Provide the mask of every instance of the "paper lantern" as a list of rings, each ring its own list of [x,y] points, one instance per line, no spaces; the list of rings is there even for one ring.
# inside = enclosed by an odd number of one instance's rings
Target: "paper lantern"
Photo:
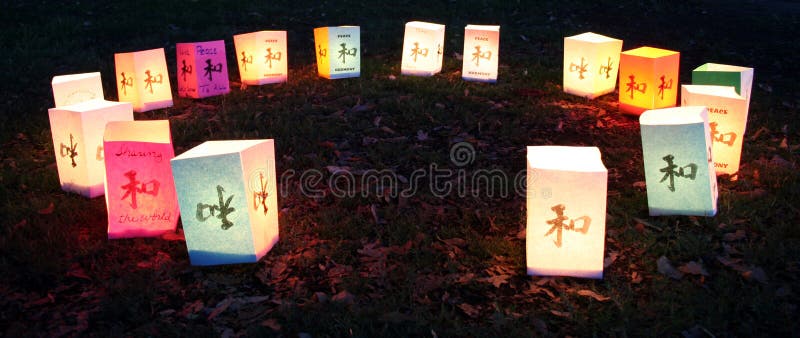
[[[133,103],[133,112],[141,112],[173,106],[171,87],[163,48],[126,53],[119,53],[115,54],[116,81],[118,92],[119,101]]]
[[[109,122],[106,126],[103,139],[106,174],[105,186],[105,195],[108,218],[108,238],[153,237],[168,232],[175,231],[179,215],[178,205],[173,178],[169,162],[174,156],[168,120],[152,120],[150,121],[127,121]]]
[[[405,75],[430,76],[440,72],[442,67],[445,29],[445,25],[416,21],[406,23],[403,47],[402,51],[401,74]]]
[[[216,41],[185,43],[178,43],[176,47],[178,96],[182,97],[201,98],[224,94],[230,91],[225,48],[225,44],[223,40]]]
[[[499,32],[500,26],[484,25],[468,25],[465,27],[462,75],[463,80],[495,83],[497,79],[499,59]]]
[[[52,86],[55,104],[55,108],[80,103],[86,101],[104,98],[100,72],[94,72],[92,73],[75,74],[56,76],[52,79]]]
[[[754,72],[753,68],[728,65],[711,63],[707,63],[698,67],[692,71],[692,84],[697,85],[708,85],[733,86],[738,94],[745,98],[746,102],[746,108],[749,110],[753,79]]]
[[[614,91],[616,87],[619,68],[619,62],[623,41],[590,32],[564,38],[564,53],[563,86],[565,92],[591,99]]]
[[[335,79],[355,77],[360,77],[360,55],[361,51],[360,42],[360,26],[338,26],[336,27],[322,27],[314,29],[314,35],[316,55],[319,76],[330,79]]]
[[[278,240],[278,212],[273,139],[264,140],[208,141],[197,146],[171,160],[186,241],[192,265],[211,265],[255,262],[268,252]]]
[[[61,188],[66,191],[77,193],[90,198],[102,195],[104,190],[103,185],[105,174],[103,143],[103,135],[106,123],[110,121],[133,121],[133,113],[131,104],[126,102],[116,102],[101,100],[89,100],[77,104],[48,109],[54,150]]]
[[[288,76],[287,31],[259,31],[250,33],[235,35],[234,40],[236,52],[238,68],[242,83],[249,85],[260,85],[274,83],[287,82]]]
[[[711,140],[706,106],[688,106],[686,107],[668,108],[645,111],[640,117],[640,123],[649,214],[653,216],[668,215],[714,216],[717,210],[717,186],[712,159]]]
[[[526,248],[527,271],[529,275],[545,275],[570,276],[588,278],[602,278],[603,274],[607,185],[607,171],[602,162],[599,149],[595,147],[529,146],[527,150],[527,215]]]
[[[698,85],[682,85],[681,98],[682,106],[706,106],[708,110],[709,125],[714,163],[714,167],[717,174],[734,174],[738,172],[744,136],[747,120],[747,100],[737,93],[734,87],[728,86]]]
[[[680,56],[679,52],[649,47],[641,47],[635,49],[622,52],[620,57],[619,88],[619,107],[622,112],[636,115],[640,115],[645,110],[676,106],[679,81],[678,77]]]

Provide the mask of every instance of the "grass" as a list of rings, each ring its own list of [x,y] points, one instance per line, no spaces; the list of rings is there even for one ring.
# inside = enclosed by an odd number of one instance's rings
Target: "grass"
[[[40,335],[167,335],[360,336],[672,336],[686,334],[725,336],[792,336],[798,329],[800,234],[798,229],[797,116],[800,99],[793,74],[800,74],[793,49],[800,10],[795,4],[703,1],[597,3],[456,1],[427,3],[400,0],[382,6],[353,1],[298,5],[291,2],[248,3],[199,0],[188,4],[154,1],[34,5],[25,1],[0,4],[0,43],[7,56],[0,59],[0,142],[0,213],[5,217],[0,228],[0,328],[5,336]],[[198,268],[189,265],[185,242],[160,239],[107,240],[104,199],[91,200],[60,191],[46,112],[52,103],[49,83],[53,75],[101,71],[107,99],[114,99],[113,52],[165,47],[169,68],[174,71],[176,42],[225,39],[229,61],[234,59],[231,35],[263,29],[289,30],[290,82],[239,89],[237,69],[231,67],[232,93],[196,101],[175,97],[175,107],[135,115],[137,119],[170,119],[176,154],[209,139],[275,138],[278,173],[294,173],[281,182],[281,242],[258,264]],[[719,215],[712,217],[648,217],[645,192],[633,183],[644,180],[637,120],[617,113],[614,93],[591,101],[564,94],[560,87],[563,36],[592,31],[624,39],[625,50],[646,44],[681,51],[681,83],[686,83],[692,68],[709,61],[755,67],[755,83],[739,180],[720,179]],[[609,177],[606,255],[614,259],[601,280],[526,277],[524,240],[525,208],[522,197],[436,196],[425,189],[407,198],[373,193],[344,198],[334,196],[324,180],[316,187],[325,194],[311,199],[301,193],[300,173],[313,168],[328,178],[327,166],[347,166],[354,170],[391,170],[408,178],[417,168],[450,167],[449,146],[466,140],[478,153],[462,170],[499,169],[512,176],[525,167],[525,144],[597,145],[601,149]],[[333,81],[317,78],[312,53],[312,27],[355,23],[362,27],[362,77]],[[399,54],[405,21],[424,20],[447,24],[444,70],[432,78],[399,76]],[[497,84],[465,83],[459,76],[464,24],[501,24],[500,78]],[[658,272],[656,262],[663,255],[677,267],[692,261],[701,263],[710,276],[686,275],[676,281]],[[718,257],[739,260],[732,266]]]

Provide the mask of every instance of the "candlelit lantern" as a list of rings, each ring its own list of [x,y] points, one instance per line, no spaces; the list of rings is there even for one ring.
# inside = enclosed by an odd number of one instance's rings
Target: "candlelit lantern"
[[[708,85],[733,86],[738,94],[744,98],[746,102],[746,109],[749,109],[754,72],[753,68],[728,65],[711,63],[707,63],[698,67],[692,71],[692,84],[697,85]]]
[[[169,77],[163,48],[126,53],[115,53],[116,84],[118,91],[119,101],[132,102],[134,112],[141,112],[173,106]]]
[[[564,38],[564,53],[563,86],[565,93],[586,97],[590,99],[612,92],[616,88],[620,57],[623,41],[590,32]]]
[[[264,140],[208,141],[197,146],[171,160],[186,241],[192,265],[211,265],[255,262],[268,252],[278,240],[278,211],[273,139]]]
[[[445,25],[416,21],[406,23],[404,40],[402,52],[401,74],[405,75],[430,76],[440,72],[442,67],[445,29]]]
[[[52,79],[52,86],[55,104],[55,108],[75,104],[89,100],[100,99],[104,99],[100,72],[94,72],[92,73],[75,74],[56,76]]]
[[[288,77],[287,31],[259,31],[250,33],[235,35],[234,38],[238,67],[242,83],[249,85],[259,85],[275,83],[286,82]]]
[[[607,185],[607,170],[602,162],[599,149],[595,147],[529,146],[527,150],[527,215],[526,248],[527,274],[540,276],[545,275],[570,276],[588,278],[602,278],[603,274]]]
[[[133,113],[131,104],[126,102],[115,102],[96,99],[61,107],[49,109],[49,114],[54,150],[61,188],[66,191],[73,192],[92,198],[102,195],[104,190],[103,185],[105,174],[103,146],[103,134],[106,123],[110,121],[133,121]]]
[[[640,117],[640,121],[644,166],[649,212],[651,216],[668,215],[714,216],[717,210],[717,185],[712,162],[712,147],[706,106],[686,106],[686,107],[668,108],[645,111]]]
[[[314,29],[315,50],[319,76],[330,79],[335,79],[355,77],[360,77],[360,57],[361,53],[360,40],[360,26],[338,26],[336,27],[322,27]]]
[[[715,169],[717,174],[734,174],[738,172],[744,136],[747,120],[747,100],[737,93],[734,87],[728,86],[700,85],[682,85],[681,98],[682,106],[706,106],[708,110],[709,127],[712,144],[712,149]]]
[[[168,120],[151,120],[149,121],[123,121],[109,122],[106,126],[103,141],[106,173],[105,188],[105,195],[108,218],[108,238],[150,237],[176,230],[179,213],[177,198],[169,160],[174,156]]]
[[[679,62],[680,56],[679,52],[649,47],[641,47],[635,49],[622,52],[620,57],[619,88],[619,107],[622,112],[636,115],[640,115],[644,110],[676,106],[677,101]]]
[[[177,43],[176,48],[178,93],[180,97],[201,98],[224,94],[230,92],[227,64],[225,50],[225,44],[223,40],[189,43]]]
[[[462,73],[462,79],[470,81],[476,81],[493,83],[497,81],[499,58],[499,32],[500,26],[482,25],[468,25],[465,27],[463,60]]]

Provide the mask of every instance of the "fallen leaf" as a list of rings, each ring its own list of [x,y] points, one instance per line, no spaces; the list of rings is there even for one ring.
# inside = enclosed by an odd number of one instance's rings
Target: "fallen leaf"
[[[261,326],[267,327],[273,330],[274,331],[279,331],[281,330],[281,326],[276,319],[272,318],[270,318],[261,322]]]
[[[610,252],[608,256],[604,258],[604,268],[606,268],[610,267],[613,262],[618,258],[619,254],[618,252]]]
[[[480,312],[479,308],[467,303],[460,303],[462,304],[458,304],[458,307],[467,315],[472,318],[476,318],[479,316]]]
[[[741,272],[743,277],[748,280],[754,280],[763,284],[768,284],[768,279],[765,272],[762,268],[758,267],[750,267]]]
[[[233,299],[229,297],[219,303],[218,304],[214,310],[208,315],[207,320],[211,321],[212,320],[227,309],[232,303]]]
[[[568,312],[564,312],[555,310],[550,310],[551,313],[559,317],[566,318],[568,318],[572,315]]]
[[[678,270],[684,273],[688,274],[697,275],[710,276],[710,275],[704,268],[701,264],[694,261],[691,261],[679,267]]]
[[[53,202],[50,202],[48,206],[48,207],[38,210],[38,213],[43,215],[52,214],[54,211],[55,207]]]
[[[334,302],[342,303],[347,305],[351,305],[355,303],[355,296],[347,291],[345,290],[344,290],[340,292],[333,296],[331,300]]]
[[[418,141],[426,141],[428,138],[428,134],[422,131],[423,130],[418,130],[417,135],[417,137],[416,135]]]
[[[610,297],[601,295],[594,292],[590,290],[581,290],[577,291],[578,296],[579,295],[593,298],[598,301],[602,302],[610,300]]]
[[[679,280],[682,278],[683,274],[672,266],[668,258],[661,256],[657,261],[657,268],[658,272],[667,276],[674,279]]]
[[[488,282],[492,284],[497,288],[498,288],[504,284],[508,284],[508,279],[512,276],[508,275],[496,275],[498,276],[494,276],[482,279],[482,281]]]

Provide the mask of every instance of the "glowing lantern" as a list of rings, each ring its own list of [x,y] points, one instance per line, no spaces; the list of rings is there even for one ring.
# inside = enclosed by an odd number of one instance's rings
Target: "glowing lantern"
[[[168,120],[152,120],[150,121],[131,121],[109,122],[106,126],[103,140],[106,172],[105,195],[108,217],[108,238],[150,237],[159,235],[176,229],[178,217],[178,204],[169,160],[174,156]]]
[[[355,77],[360,77],[360,26],[338,26],[336,27],[322,27],[314,29],[314,35],[316,55],[319,76],[330,79],[335,79]]]
[[[564,38],[564,53],[563,86],[565,93],[586,97],[590,99],[612,92],[616,88],[620,57],[623,41],[590,32]]]
[[[602,278],[603,270],[607,184],[607,170],[602,162],[599,149],[594,147],[530,146],[527,149],[527,215],[526,248],[527,270],[529,275],[546,275],[569,276],[588,278]]]
[[[745,98],[746,102],[746,108],[749,110],[754,71],[753,68],[711,63],[708,63],[698,67],[692,71],[692,84],[697,85],[708,85],[733,86],[738,94]]]
[[[476,81],[493,83],[497,81],[499,58],[499,32],[500,26],[482,25],[468,25],[465,27],[463,60],[462,73],[462,79],[470,81]]]
[[[103,185],[105,174],[103,146],[103,134],[106,123],[110,121],[133,121],[133,113],[131,104],[126,102],[116,102],[101,100],[91,100],[76,104],[49,109],[49,116],[58,172],[61,186],[63,190],[77,193],[90,198],[102,195],[104,190]]]
[[[445,27],[444,25],[415,21],[406,23],[404,41],[402,52],[401,74],[406,75],[429,76],[440,72],[442,67]]]
[[[681,215],[714,216],[717,210],[717,187],[712,160],[711,141],[706,107],[698,106],[646,110],[640,117],[643,156],[649,212],[650,216],[669,215]]]
[[[99,99],[104,99],[101,77],[99,72],[88,73],[56,76],[52,80],[52,85],[55,104],[55,108],[74,104],[90,100]]]
[[[224,40],[189,43],[178,43],[176,47],[178,95],[182,97],[201,98],[224,94],[230,92]]]
[[[708,110],[709,126],[711,137],[714,166],[718,174],[734,174],[738,172],[748,112],[746,99],[738,94],[734,87],[726,86],[696,85],[682,85],[681,98],[682,106],[706,106]]]
[[[118,96],[120,101],[133,103],[133,112],[141,112],[173,106],[171,87],[163,48],[135,52],[115,54],[116,83],[118,90]]]
[[[668,50],[649,47],[641,47],[621,53],[619,73],[619,105],[620,111],[631,114],[639,115],[646,110],[660,108],[673,107],[677,104],[678,78],[680,53]]]
[[[239,71],[242,83],[249,85],[260,85],[274,83],[287,82],[288,76],[287,31],[259,31],[234,36],[234,43],[236,51],[237,61]]]
[[[181,213],[181,218],[192,265],[211,265],[255,262],[268,252],[278,240],[278,212],[273,139],[264,140],[208,141],[197,146],[171,160]]]

